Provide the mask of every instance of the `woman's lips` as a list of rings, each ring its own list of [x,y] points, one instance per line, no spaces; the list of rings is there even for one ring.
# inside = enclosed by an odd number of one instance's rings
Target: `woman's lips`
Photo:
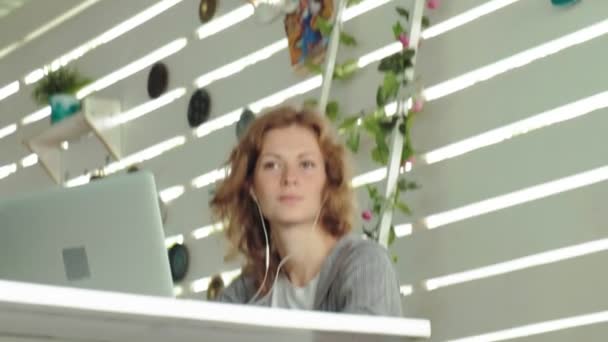
[[[301,198],[300,196],[290,195],[282,195],[284,196],[279,196],[279,201],[283,203],[293,203],[297,202],[301,200]]]

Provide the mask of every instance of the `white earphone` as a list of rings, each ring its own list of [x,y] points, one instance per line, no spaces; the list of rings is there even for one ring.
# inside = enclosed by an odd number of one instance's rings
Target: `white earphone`
[[[250,195],[254,201],[258,210],[259,215],[263,230],[266,244],[265,249],[265,268],[266,268],[264,277],[255,295],[250,299],[248,303],[253,302],[259,296],[266,281],[270,265],[270,250],[269,239],[267,229],[264,220],[263,214],[259,203],[254,191],[250,187]],[[275,279],[276,281],[276,276]]]
[[[258,200],[253,189],[250,189],[249,194],[250,192],[250,195],[254,201],[255,202],[259,205],[258,202]]]
[[[254,201],[257,207],[265,238],[266,245],[265,252],[265,268],[266,268],[264,277],[257,291],[253,297],[248,301],[248,304],[252,303],[260,294],[265,283],[266,282],[270,266],[270,247],[268,234],[263,215],[260,205],[254,191],[250,187],[250,195]],[[286,255],[280,262],[277,268],[277,273],[273,282],[272,289],[276,283],[281,268],[290,256],[291,255]],[[320,208],[311,227],[311,231],[313,230],[317,223],[327,196],[324,195]]]

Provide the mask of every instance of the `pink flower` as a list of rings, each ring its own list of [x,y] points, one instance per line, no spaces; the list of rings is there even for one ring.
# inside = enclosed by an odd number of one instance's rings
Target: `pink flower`
[[[439,0],[428,0],[427,3],[427,8],[432,10],[438,8],[439,6]]]
[[[405,162],[404,161],[402,166],[405,172],[409,172],[412,170],[415,160],[415,156],[413,155],[412,154]]]
[[[419,98],[415,99],[413,104],[412,107],[412,111],[415,113],[421,112],[424,106],[424,102],[422,98]]]
[[[401,33],[399,37],[399,40],[402,44],[404,49],[409,47],[409,38],[406,33]]]
[[[368,221],[370,221],[371,220],[373,216],[370,210],[365,210],[364,212],[363,210],[361,217],[362,215],[363,220]]]

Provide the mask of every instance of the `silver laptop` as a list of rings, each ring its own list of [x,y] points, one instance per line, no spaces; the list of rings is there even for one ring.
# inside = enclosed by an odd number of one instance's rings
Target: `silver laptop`
[[[133,174],[112,176],[75,188],[55,188],[14,198],[0,198],[0,279],[139,294],[168,297],[173,295],[171,276],[158,203],[156,189],[153,176],[145,171]]]

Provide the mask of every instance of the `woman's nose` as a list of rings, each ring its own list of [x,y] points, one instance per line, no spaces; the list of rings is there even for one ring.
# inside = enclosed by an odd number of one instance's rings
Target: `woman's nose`
[[[282,174],[282,184],[285,186],[289,185],[293,185],[297,183],[297,172],[296,168],[292,166],[286,165]]]

